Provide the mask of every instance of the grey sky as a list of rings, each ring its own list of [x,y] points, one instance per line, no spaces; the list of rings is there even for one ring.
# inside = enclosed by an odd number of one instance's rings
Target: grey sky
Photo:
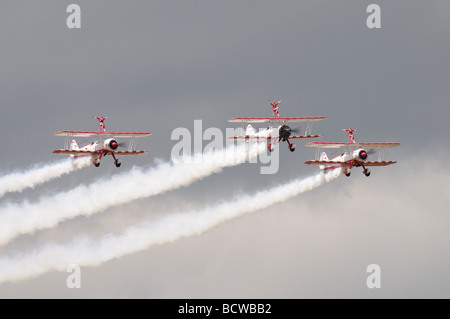
[[[193,128],[194,119],[203,119],[203,127],[236,127],[226,121],[229,117],[271,115],[267,99],[281,99],[280,114],[286,116],[328,116],[314,126],[314,132],[323,135],[322,141],[347,141],[342,128],[355,127],[357,141],[403,143],[389,153],[389,159],[400,161],[396,166],[374,169],[370,179],[355,170],[350,179],[344,178],[288,202],[224,224],[204,235],[155,248],[82,271],[83,288],[77,291],[66,289],[66,273],[53,272],[30,280],[0,286],[0,297],[287,297],[449,297],[447,230],[449,184],[447,171],[450,70],[449,1],[190,1],[77,1],[81,8],[82,29],[70,31],[66,26],[66,7],[73,1],[2,1],[0,13],[0,100],[2,112],[0,130],[4,142],[0,168],[1,173],[63,158],[50,153],[63,145],[63,140],[52,135],[58,129],[97,129],[93,115],[108,115],[107,130],[150,131],[154,134],[139,144],[151,152],[145,156],[124,159],[119,171],[107,160],[97,169],[90,167],[37,188],[2,198],[2,203],[32,200],[119,173],[133,166],[152,166],[154,158],[168,160],[174,142],[169,139],[174,127]],[[118,233],[127,226],[172,212],[214,203],[242,193],[252,193],[296,177],[316,173],[316,168],[304,166],[303,161],[314,158],[314,150],[303,147],[300,141],[294,154],[281,144],[281,167],[276,175],[260,175],[258,165],[235,166],[185,188],[108,211],[92,218],[78,218],[52,229],[16,239],[0,251],[1,256],[29,250],[48,241],[65,242],[83,233],[97,238],[110,231]],[[365,267],[372,262],[382,265],[382,289],[373,292],[365,287]],[[372,2],[381,5],[381,30],[369,30],[366,26],[366,6]]]

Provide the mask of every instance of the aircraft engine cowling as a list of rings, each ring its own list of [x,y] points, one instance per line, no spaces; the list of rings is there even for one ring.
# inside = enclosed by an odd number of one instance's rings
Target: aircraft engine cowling
[[[292,132],[291,128],[287,125],[285,124],[279,128],[279,138],[284,141],[289,138]]]
[[[367,159],[368,155],[367,151],[364,149],[358,149],[353,152],[353,158],[358,161],[363,162]]]
[[[110,151],[114,151],[118,148],[119,144],[115,139],[108,139],[104,141],[104,148]]]

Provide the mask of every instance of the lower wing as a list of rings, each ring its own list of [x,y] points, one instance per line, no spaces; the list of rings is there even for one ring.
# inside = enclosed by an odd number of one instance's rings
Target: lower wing
[[[271,140],[276,138],[270,137],[262,137],[254,136],[244,135],[242,136],[236,136],[228,137],[228,139],[243,140],[251,140],[258,141],[258,140],[262,141],[266,141]]]
[[[60,149],[62,150],[56,150],[52,152],[55,154],[78,155],[94,155],[103,153],[105,155],[112,155],[110,154],[119,155],[139,155],[147,153],[149,151],[113,151],[115,152],[107,151],[101,151],[103,150],[95,151],[75,150],[64,150]]]
[[[331,165],[343,167],[350,167],[351,163],[347,162],[324,161],[323,161],[306,161],[305,164],[308,165]],[[396,161],[376,161],[372,162],[364,162],[363,165],[367,167],[372,166],[370,167],[381,166],[386,166],[397,163]],[[355,165],[351,165],[353,166],[355,166]]]
[[[364,166],[386,166],[397,163],[396,161],[376,161],[374,162],[366,162],[365,161]]]
[[[262,137],[254,136],[244,135],[242,136],[236,136],[230,137],[227,139],[244,140],[260,140],[264,141],[279,138],[277,137]],[[294,139],[310,139],[323,137],[320,135],[307,135],[305,136],[291,136],[288,138],[289,140]]]
[[[294,139],[309,139],[320,138],[323,136],[319,135],[306,135],[304,136],[291,136],[288,138],[289,140]]]
[[[349,167],[351,163],[345,162],[325,161],[317,161],[313,160],[312,162],[311,160],[304,163],[307,165],[331,165],[341,167]]]

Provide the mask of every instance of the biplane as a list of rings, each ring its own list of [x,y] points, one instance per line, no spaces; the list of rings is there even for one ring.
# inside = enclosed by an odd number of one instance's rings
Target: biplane
[[[55,150],[52,152],[55,154],[69,155],[73,158],[90,156],[94,166],[99,167],[103,157],[111,155],[114,160],[115,167],[121,167],[121,162],[118,157],[124,155],[139,155],[147,153],[148,151],[136,150],[137,144],[137,138],[152,135],[148,132],[107,132],[104,121],[106,120],[106,117],[94,117],[99,121],[100,127],[100,131],[58,131],[53,134],[56,136],[62,136],[66,137],[63,149]],[[69,143],[70,139],[77,137],[90,138],[95,138],[95,140],[81,147],[80,148],[74,139]],[[115,138],[130,138],[127,149],[123,150],[119,149],[124,147],[125,143],[119,143]]]
[[[283,123],[280,125],[270,126],[257,132],[251,124],[248,124],[245,131],[245,135],[228,137],[231,139],[251,141],[266,142],[269,151],[274,151],[275,145],[281,141],[287,142],[288,147],[291,152],[295,151],[296,146],[290,141],[297,139],[309,139],[318,138],[322,136],[312,134],[312,127],[314,122],[326,119],[326,116],[306,117],[280,117],[279,113],[278,106],[281,101],[275,102],[268,101],[273,109],[274,117],[234,117],[228,120],[228,122],[251,123]],[[293,133],[300,134],[300,128],[292,128],[286,123],[291,123],[294,122],[306,122],[305,134],[301,135],[293,135]]]
[[[371,172],[368,167],[385,166],[397,163],[396,161],[385,161],[387,150],[400,145],[400,143],[360,143],[355,141],[354,135],[355,129],[350,128],[342,130],[349,133],[349,143],[319,142],[309,142],[304,146],[317,148],[316,156],[316,160],[310,161],[306,161],[305,164],[310,165],[318,165],[320,169],[325,171],[333,169],[342,168],[345,175],[349,178],[352,167],[362,167],[364,176],[370,176]],[[332,159],[329,159],[326,153],[321,150],[325,148],[330,149],[338,149],[343,148],[347,150],[346,152],[340,154]],[[376,152],[379,149],[377,161],[368,161],[368,156]]]

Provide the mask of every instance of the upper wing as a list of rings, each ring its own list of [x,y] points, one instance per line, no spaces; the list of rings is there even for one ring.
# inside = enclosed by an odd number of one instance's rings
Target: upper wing
[[[322,116],[319,116],[315,117],[234,117],[229,119],[228,122],[253,123],[279,122],[311,122],[326,119],[326,117]]]
[[[60,136],[83,137],[110,137],[108,138],[117,137],[129,138],[136,137],[142,137],[151,135],[151,133],[147,132],[101,132],[81,131],[58,131],[53,134],[56,136]]]
[[[364,148],[389,148],[393,147],[398,146],[401,144],[399,143],[344,143],[324,142],[310,142],[304,145],[308,147],[327,148],[340,148],[345,147]]]
[[[334,165],[342,167],[349,167],[351,166],[351,162],[345,162],[325,161],[318,161],[312,160],[314,161],[306,161],[305,164],[308,165]],[[376,161],[372,162],[368,161],[370,162],[363,162],[364,166],[373,166],[371,167],[378,166],[386,166],[397,163],[396,161]]]
[[[79,150],[65,150],[62,149],[58,150],[54,150],[53,153],[56,154],[78,155],[82,155],[97,154],[104,153],[104,150],[93,151]],[[114,153],[114,155],[139,155],[144,154],[149,152],[147,151],[118,151],[110,152],[112,151],[107,151],[107,153],[103,155],[111,155],[111,153]]]

